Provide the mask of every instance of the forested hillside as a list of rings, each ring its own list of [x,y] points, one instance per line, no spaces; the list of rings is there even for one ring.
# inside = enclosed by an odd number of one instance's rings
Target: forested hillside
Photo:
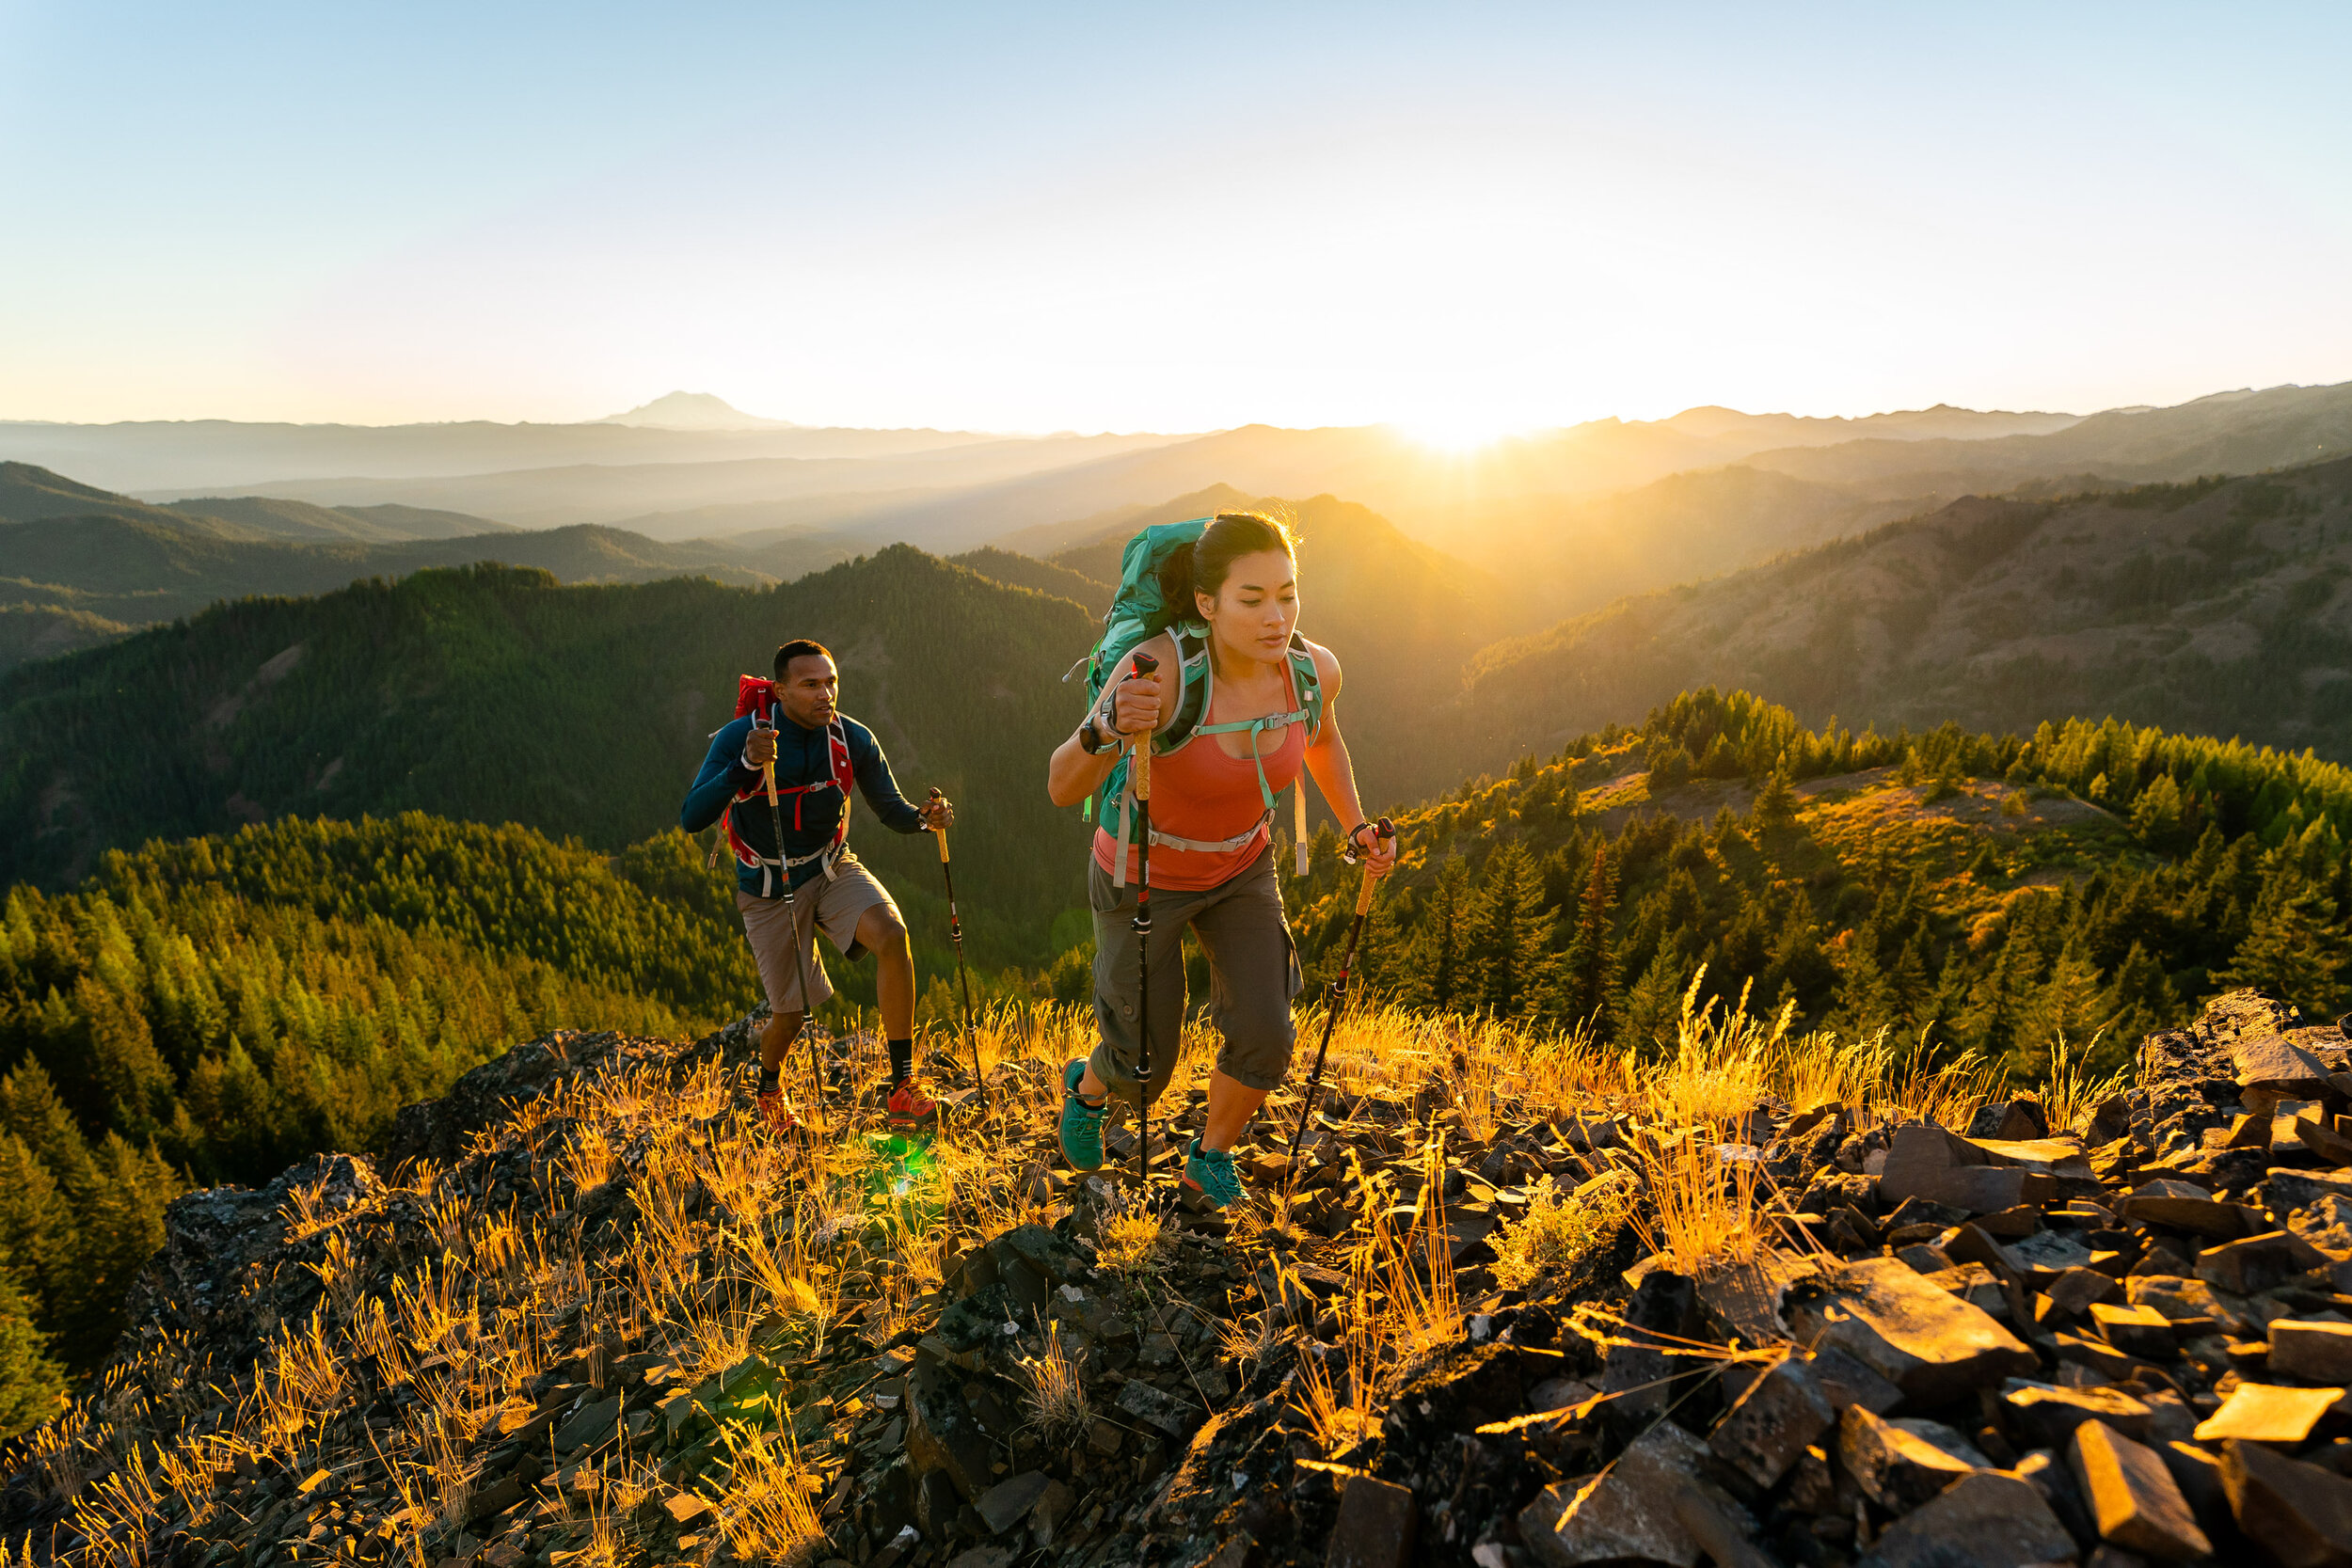
[[[392,505],[334,509],[267,498],[211,498],[161,508],[104,492],[26,464],[0,464],[0,668],[111,641],[132,627],[195,613],[217,601],[259,595],[325,593],[359,579],[483,562],[542,568],[566,582],[642,582],[694,575],[741,586],[762,586],[848,560],[853,549],[838,539],[793,534],[739,541],[663,543],[623,530],[585,525],[527,532],[472,517]]]
[[[2048,1071],[2058,1040],[2111,1069],[2143,1031],[2187,1018],[2200,999],[2231,985],[2259,985],[2324,1018],[2346,1006],[2352,951],[2352,771],[2313,758],[2105,721],[2042,725],[2027,737],[1968,733],[1952,724],[1922,735],[1804,729],[1789,711],[1746,695],[1678,695],[1635,731],[1611,727],[1404,816],[1405,872],[1367,934],[1364,969],[1373,982],[1411,1004],[1596,1029],[1604,1039],[1642,1051],[1671,1026],[1700,971],[1699,998],[1739,998],[1861,1037],[1885,1028],[1899,1043],[1926,1039],[1943,1058],[1978,1050],[2029,1081]],[[1335,965],[1354,891],[1325,842],[1311,883],[1293,890],[1304,946],[1322,974]]]
[[[229,835],[105,855],[93,879],[67,895],[11,886],[0,924],[0,1318],[11,1286],[66,1366],[87,1369],[114,1338],[120,1288],[160,1237],[160,1208],[190,1181],[259,1183],[310,1152],[372,1148],[401,1106],[440,1094],[459,1073],[521,1041],[566,1025],[691,1034],[744,1010],[757,988],[730,912],[684,836],[672,832],[611,858],[518,828],[457,824],[416,815],[358,823],[287,820]]]
[[[353,817],[418,809],[480,822],[516,822],[612,852],[670,827],[711,732],[730,717],[738,673],[766,673],[775,644],[791,636],[817,636],[841,657],[845,710],[873,725],[909,793],[938,785],[965,803],[958,836],[963,917],[975,952],[990,964],[1041,960],[1056,912],[1081,907],[1084,824],[1045,801],[1041,763],[1083,699],[1058,677],[1090,643],[1095,625],[1075,603],[1010,588],[904,547],[768,590],[727,588],[701,578],[611,587],[560,587],[546,573],[492,567],[420,572],[393,585],[373,580],[310,600],[243,600],[71,658],[22,667],[0,679],[0,878],[62,887],[95,868],[103,849],[223,831],[285,815]],[[934,849],[882,830],[860,808],[851,842],[889,880],[926,945],[946,941]]]
[[[1815,725],[1837,716],[1852,723],[2023,731],[2074,715],[2115,715],[2137,723],[2352,755],[2352,460],[2344,460],[2273,474],[2037,501],[1975,499],[1722,578],[1645,595],[1484,652],[1474,660],[1438,752],[1462,770],[1501,768],[1529,752],[1554,752],[1575,736],[1705,685],[1762,691]]]

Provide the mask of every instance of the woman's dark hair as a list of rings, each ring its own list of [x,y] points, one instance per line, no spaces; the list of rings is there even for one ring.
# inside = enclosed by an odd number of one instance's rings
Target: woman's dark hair
[[[1286,523],[1259,513],[1217,514],[1197,542],[1170,552],[1157,570],[1165,603],[1182,618],[1197,614],[1196,593],[1216,596],[1236,560],[1248,555],[1277,549],[1295,562],[1295,541]]]
[[[797,639],[780,645],[776,651],[773,663],[773,675],[778,682],[787,678],[791,660],[803,657],[832,657],[830,650],[820,643],[808,639]]]

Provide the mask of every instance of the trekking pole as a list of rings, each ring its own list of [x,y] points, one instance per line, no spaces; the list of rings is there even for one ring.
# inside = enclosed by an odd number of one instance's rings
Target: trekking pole
[[[798,931],[796,907],[787,858],[779,798],[775,778],[773,758],[764,768],[766,793],[771,809],[778,870],[791,932],[803,1010],[802,1031],[807,1040],[813,1077],[811,1116],[818,1117],[825,1085],[815,1036],[813,995],[809,983],[806,950]],[[772,724],[761,726],[755,717],[755,726],[776,729]]]
[[[1150,1035],[1151,1016],[1149,998],[1149,944],[1152,928],[1149,903],[1149,865],[1152,735],[1148,732],[1130,742],[1130,781],[1137,801],[1139,831],[1136,911],[1131,924],[1138,943],[1138,1142],[1137,1164],[1139,1199],[1149,1200],[1149,1119],[1150,1084],[1152,1074]],[[1149,676],[1156,672],[1158,662],[1154,657],[1139,653],[1133,657],[1133,673]]]
[[[1365,866],[1349,937],[1341,968],[1329,985],[1326,1023],[1302,1102],[1298,1124],[1291,1145],[1286,1178],[1286,1192],[1295,1191],[1297,1158],[1325,1071],[1326,1057],[1360,939],[1374,898],[1376,884],[1370,864]],[[1393,840],[1396,832],[1391,820],[1383,816],[1374,826],[1375,840]],[[1344,857],[1351,864],[1356,861],[1355,843],[1352,834]]]
[[[987,1107],[988,1101],[973,1022],[973,1008],[964,959],[962,939],[953,885],[946,827],[936,827],[931,830],[936,835],[950,919],[950,934],[955,952],[963,1014],[963,1028],[968,1050],[974,1064],[976,1082],[983,1109]],[[934,787],[930,792],[930,800],[936,802],[942,798],[940,790]]]

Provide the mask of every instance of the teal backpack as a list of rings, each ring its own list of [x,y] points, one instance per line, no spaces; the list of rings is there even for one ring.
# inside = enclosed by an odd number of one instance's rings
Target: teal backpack
[[[1177,548],[1196,543],[1214,519],[1203,518],[1148,527],[1130,540],[1122,553],[1120,582],[1104,620],[1104,631],[1084,663],[1090,708],[1132,651],[1162,632],[1170,632],[1179,653],[1181,689],[1175,721],[1152,738],[1154,755],[1173,753],[1200,735],[1249,732],[1255,756],[1260,734],[1294,722],[1305,723],[1311,738],[1319,727],[1324,705],[1316,666],[1302,639],[1294,632],[1288,652],[1299,710],[1222,724],[1200,723],[1211,703],[1212,673],[1207,626],[1192,617],[1192,606],[1169,606],[1161,586],[1158,568]],[[1123,752],[1085,808],[1085,814],[1110,829],[1116,808],[1118,850],[1115,885],[1124,886],[1129,846],[1141,840],[1141,824],[1133,809],[1128,757]],[[1229,852],[1246,846],[1273,817],[1277,802],[1259,761],[1258,775],[1265,814],[1246,832],[1220,842],[1195,841],[1152,829],[1152,844],[1185,850]],[[1298,875],[1308,872],[1304,771],[1295,785],[1294,834]],[[1077,673],[1074,664],[1065,681]]]

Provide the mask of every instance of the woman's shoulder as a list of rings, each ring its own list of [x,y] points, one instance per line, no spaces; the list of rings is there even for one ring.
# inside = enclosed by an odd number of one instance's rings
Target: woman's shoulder
[[[1128,669],[1132,670],[1132,657],[1138,653],[1155,658],[1164,667],[1175,665],[1181,661],[1181,653],[1172,629],[1160,632],[1136,644],[1129,656]]]
[[[1342,674],[1340,663],[1335,655],[1327,648],[1302,636],[1297,639],[1313,661],[1319,682],[1327,692],[1336,689],[1340,683]]]

